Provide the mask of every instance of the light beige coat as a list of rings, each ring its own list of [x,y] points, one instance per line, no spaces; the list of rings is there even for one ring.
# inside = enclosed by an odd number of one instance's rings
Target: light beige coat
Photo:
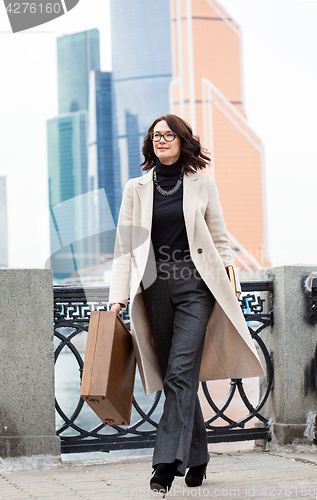
[[[207,327],[200,373],[200,381],[218,379],[263,376],[263,370],[240,307],[226,273],[225,267],[234,263],[231,253],[216,186],[212,178],[207,175],[196,173],[184,175],[183,194],[183,210],[191,257],[199,273],[215,297],[216,302]],[[140,284],[147,263],[152,272],[146,273],[147,281],[143,286],[148,287],[154,280],[156,275],[154,255],[150,237],[151,233],[153,198],[153,169],[144,176],[129,180],[125,188],[119,217],[110,291],[109,302],[126,304],[130,295],[130,308],[131,330],[138,366],[146,395],[163,388],[158,361],[143,301]]]

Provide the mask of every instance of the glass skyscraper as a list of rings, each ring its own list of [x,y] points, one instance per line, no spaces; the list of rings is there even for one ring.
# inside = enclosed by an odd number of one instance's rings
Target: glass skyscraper
[[[89,190],[104,189],[112,213],[114,216],[116,212],[114,192],[114,187],[116,179],[115,173],[113,167],[113,153],[112,149],[113,145],[112,134],[112,76],[110,72],[92,71],[90,77],[89,122],[89,143],[88,147],[89,157]]]
[[[6,188],[6,177],[0,175],[0,268],[4,268],[8,267],[8,246],[7,225],[7,211]]]
[[[89,184],[91,190],[99,189],[104,190],[111,214],[111,218],[115,220],[119,210],[120,200],[115,198],[115,186],[120,180],[117,173],[114,169],[113,158],[113,147],[112,124],[113,115],[112,106],[112,75],[110,72],[92,71],[90,77],[89,121],[89,144],[88,148],[89,158]],[[99,251],[101,260],[105,260],[105,255],[113,253],[113,247],[114,243],[113,234],[103,232],[105,213],[104,200],[98,198],[95,219],[99,221]]]
[[[51,207],[62,202],[87,191],[87,171],[88,167],[87,152],[87,111],[81,111],[79,112],[66,114],[47,121],[48,154],[49,184],[49,201]]]
[[[142,140],[146,133],[149,126],[156,117],[169,112],[169,86],[172,79],[172,65],[169,0],[163,0],[159,2],[150,2],[146,0],[139,0],[135,2],[128,0],[111,0],[112,53],[113,71],[113,153],[114,170],[117,176],[114,186],[115,197],[120,203],[122,190],[128,179],[142,174],[140,169]]]
[[[99,32],[96,28],[91,30],[64,36],[57,39],[58,82],[58,92],[59,114],[61,114],[83,110],[88,110],[89,96],[89,77],[91,70],[100,70],[99,37]]]
[[[51,236],[51,264],[55,277],[61,279],[68,277],[76,271],[76,267],[80,269],[87,264],[87,250],[84,239],[87,233],[87,207],[83,203],[63,204],[66,200],[71,200],[87,192],[88,170],[87,145],[87,111],[72,112],[47,121],[48,162],[49,182],[49,202],[52,219],[50,230]],[[64,245],[65,241],[61,240],[59,249],[55,246],[56,234],[60,235],[61,231],[60,225],[61,223],[69,241],[76,247],[76,263],[74,267],[74,248],[69,245]],[[55,220],[54,211],[55,206],[60,206],[60,214],[59,221]]]

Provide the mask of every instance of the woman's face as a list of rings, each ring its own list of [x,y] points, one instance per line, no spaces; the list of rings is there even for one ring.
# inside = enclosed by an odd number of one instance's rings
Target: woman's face
[[[152,142],[155,155],[159,158],[160,162],[163,164],[169,165],[175,163],[178,159],[180,155],[181,151],[181,141],[180,137],[176,136],[174,140],[168,143],[163,137],[157,142]],[[153,130],[153,133],[157,133],[164,134],[167,132],[172,132],[165,120],[162,120],[156,124]]]

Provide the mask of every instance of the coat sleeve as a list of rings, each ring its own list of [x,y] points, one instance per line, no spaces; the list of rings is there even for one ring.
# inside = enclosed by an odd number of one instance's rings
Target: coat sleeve
[[[129,180],[125,187],[122,200],[118,221],[115,244],[110,287],[109,300],[110,304],[119,303],[123,306],[126,307],[129,296],[129,290],[131,266],[132,242],[133,201],[133,189]]]
[[[225,267],[229,266],[233,266],[235,277],[237,276],[234,268],[234,261],[231,250],[229,240],[228,240],[226,227],[219,199],[218,191],[214,180],[209,176],[207,176],[208,181],[208,201],[205,216],[206,223],[216,248],[222,260]],[[241,292],[241,286],[236,277],[236,288],[238,292]]]

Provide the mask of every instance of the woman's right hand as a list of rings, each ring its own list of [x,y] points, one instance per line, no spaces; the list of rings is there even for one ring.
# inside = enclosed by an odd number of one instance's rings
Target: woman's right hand
[[[114,311],[119,315],[121,307],[122,306],[118,303],[114,303],[116,304],[112,304],[111,309],[111,311]]]

